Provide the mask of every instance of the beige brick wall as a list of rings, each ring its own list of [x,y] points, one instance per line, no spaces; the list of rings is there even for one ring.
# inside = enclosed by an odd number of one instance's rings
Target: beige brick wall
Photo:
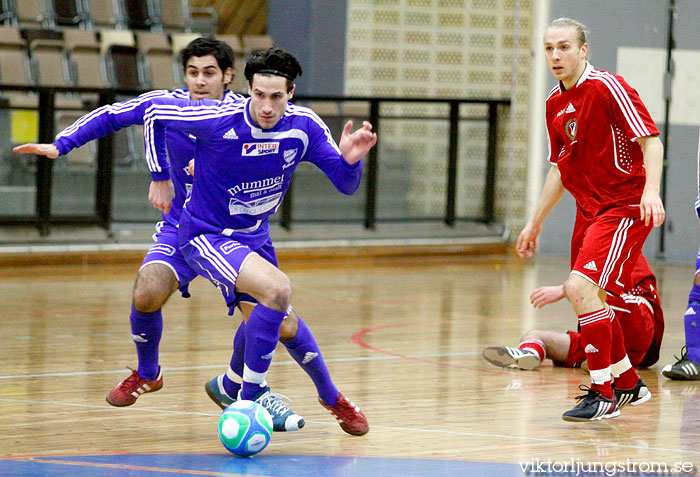
[[[345,94],[368,96],[475,98],[510,98],[511,92],[515,0],[349,0],[345,76]],[[381,123],[382,149],[391,152],[380,156],[388,161],[400,162],[403,170],[409,170],[408,208],[412,215],[440,215],[444,212],[445,201],[448,122],[444,121],[412,121],[392,120]],[[510,124],[510,111],[504,107],[499,115],[502,125],[499,131],[496,214],[499,220],[511,219],[517,230],[525,215],[525,190],[528,129],[528,110],[530,98],[531,39],[533,26],[534,0],[520,0],[517,61],[518,65],[514,128]],[[481,212],[487,130],[485,123],[462,121],[460,128],[457,216],[477,215]],[[382,114],[392,113],[422,115],[447,114],[447,107],[428,107],[417,105],[389,105],[382,110]],[[463,117],[484,115],[486,107],[464,106],[461,113]],[[393,169],[380,163],[380,172]]]

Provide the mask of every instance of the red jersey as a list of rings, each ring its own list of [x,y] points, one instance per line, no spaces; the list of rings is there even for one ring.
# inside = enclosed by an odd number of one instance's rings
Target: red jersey
[[[607,212],[617,216],[636,218],[640,216],[639,206],[646,179],[641,148],[634,138],[659,135],[659,132],[636,91],[627,84],[622,77],[598,70],[587,64],[584,72],[575,86],[567,91],[561,83],[550,92],[546,102],[546,119],[549,141],[549,161],[559,168],[563,185],[573,196],[582,215],[590,219]]]

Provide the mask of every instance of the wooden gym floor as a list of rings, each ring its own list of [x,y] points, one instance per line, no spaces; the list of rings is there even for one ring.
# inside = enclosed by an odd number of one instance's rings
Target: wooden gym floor
[[[653,393],[652,400],[638,407],[626,407],[619,418],[591,423],[568,423],[560,415],[575,404],[579,384],[588,382],[587,372],[551,367],[551,361],[535,372],[496,369],[481,358],[482,347],[493,344],[517,345],[520,334],[531,327],[564,331],[575,326],[575,317],[565,301],[535,311],[528,303],[529,293],[538,286],[563,282],[568,268],[566,259],[542,258],[526,263],[506,254],[452,256],[364,257],[360,253],[350,258],[279,257],[294,286],[294,308],[314,332],[337,387],[365,411],[372,430],[364,437],[347,436],[317,401],[312,383],[280,345],[267,379],[275,391],[293,398],[292,408],[306,419],[307,426],[299,432],[275,434],[268,448],[254,458],[242,459],[229,454],[217,440],[216,425],[220,409],[204,394],[203,383],[226,369],[238,316],[229,318],[218,291],[201,277],[191,284],[192,299],[173,296],[165,308],[161,355],[165,384],[161,391],[140,397],[132,407],[113,408],[104,401],[109,390],[129,373],[124,367],[137,365],[129,328],[130,293],[138,264],[130,257],[113,264],[84,260],[78,265],[0,266],[0,294],[2,298],[0,362],[0,475],[203,475],[308,476],[403,475],[525,475],[521,466],[530,465],[531,474],[606,464],[605,469],[694,474],[700,470],[700,382],[672,382],[660,375],[663,365],[674,361],[684,342],[683,319],[693,267],[654,264],[666,317],[666,330],[660,363],[639,372]]]

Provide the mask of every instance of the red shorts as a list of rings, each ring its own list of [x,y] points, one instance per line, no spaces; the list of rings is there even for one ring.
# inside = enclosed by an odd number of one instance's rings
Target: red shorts
[[[571,272],[584,277],[599,287],[614,295],[620,295],[627,289],[631,289],[630,277],[646,238],[652,229],[651,225],[647,226],[639,219],[606,215],[601,215],[590,221],[577,214],[576,222],[572,236],[571,257]]]
[[[615,319],[619,319],[623,334],[627,353],[632,366],[636,367],[644,357],[652,343],[654,332],[654,315],[647,305],[628,295],[622,297],[608,296],[606,301],[615,312]],[[565,362],[555,362],[556,366],[579,367],[586,358],[580,332],[568,331],[571,340],[568,354]]]

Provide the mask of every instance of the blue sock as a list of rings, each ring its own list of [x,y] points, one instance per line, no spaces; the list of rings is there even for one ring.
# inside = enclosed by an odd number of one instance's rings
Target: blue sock
[[[688,358],[696,363],[700,363],[700,286],[694,284],[689,297],[688,306],[684,317],[685,329],[685,336]]]
[[[267,385],[265,378],[273,357],[279,337],[279,329],[286,313],[257,304],[248,319],[245,328],[245,347],[243,383],[240,395],[242,400],[254,400],[257,396]]]
[[[223,382],[224,389],[229,396],[235,399],[236,398],[241,387],[242,378],[244,369],[245,341],[245,322],[242,321],[237,330],[233,343],[233,351],[228,372],[224,375]],[[232,380],[230,374],[231,372],[237,376],[237,381]]]
[[[130,317],[132,337],[136,345],[138,360],[138,367],[137,371],[140,377],[152,380],[157,378],[159,366],[159,343],[161,338],[163,326],[161,309],[151,313],[143,313],[136,310],[132,303],[132,309]]]
[[[318,346],[311,332],[305,323],[298,317],[298,329],[296,335],[292,338],[288,340],[282,340],[282,343],[293,358],[309,376],[316,386],[319,396],[325,404],[332,406],[336,404],[339,392],[333,383]]]
[[[689,294],[688,305],[684,318],[686,345],[688,358],[697,363],[700,363],[700,286],[694,283],[700,272],[700,249],[696,258],[696,270],[693,285]]]

